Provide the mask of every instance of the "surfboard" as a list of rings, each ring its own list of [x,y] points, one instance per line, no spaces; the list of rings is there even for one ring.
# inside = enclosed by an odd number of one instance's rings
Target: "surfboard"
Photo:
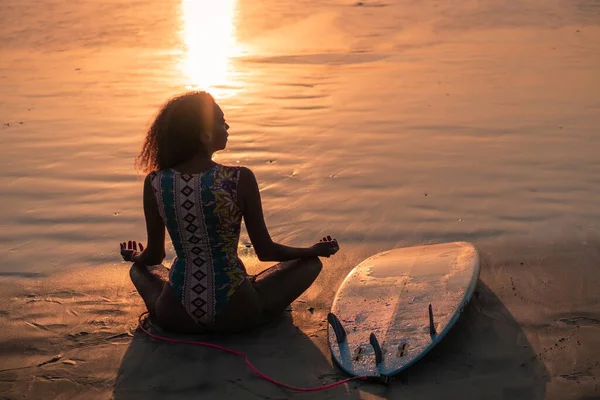
[[[328,339],[333,360],[347,373],[354,376],[387,377],[397,374],[410,366],[420,359],[439,343],[455,323],[473,295],[479,276],[480,266],[478,252],[474,246],[465,242],[448,243],[396,249],[377,254],[363,261],[349,273],[337,291],[328,318]]]

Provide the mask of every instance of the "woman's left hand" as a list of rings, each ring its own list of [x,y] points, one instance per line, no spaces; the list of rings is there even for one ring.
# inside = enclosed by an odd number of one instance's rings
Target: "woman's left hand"
[[[127,243],[125,242],[120,243],[120,253],[124,260],[131,262],[135,262],[135,257],[141,253],[144,249],[143,245],[139,242],[139,252],[138,249],[138,243],[135,241],[128,241]]]

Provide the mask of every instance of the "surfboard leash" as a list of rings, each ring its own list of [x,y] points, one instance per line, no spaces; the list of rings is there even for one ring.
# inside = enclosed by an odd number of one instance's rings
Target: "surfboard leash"
[[[215,349],[238,356],[243,357],[247,366],[257,375],[263,379],[278,386],[291,390],[301,392],[313,392],[331,389],[345,384],[355,380],[371,381],[382,382],[381,378],[377,377],[362,376],[346,378],[342,380],[329,384],[316,387],[305,388],[297,387],[278,381],[268,376],[257,369],[249,360],[247,354],[242,352],[221,346],[206,342],[174,339],[156,335],[148,331],[143,325],[142,318],[148,314],[147,310],[138,317],[138,326],[146,335],[155,340],[161,341],[174,344],[184,344],[201,346]]]

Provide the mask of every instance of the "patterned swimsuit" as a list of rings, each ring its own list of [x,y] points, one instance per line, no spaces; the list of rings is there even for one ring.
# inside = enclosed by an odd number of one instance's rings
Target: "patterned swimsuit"
[[[240,168],[217,164],[201,174],[185,174],[169,169],[154,172],[151,179],[159,207],[159,211],[169,233],[177,256],[172,264],[169,277],[169,282],[190,316],[198,323],[208,325],[212,324],[232,295],[247,276],[246,271],[237,254],[242,215],[237,202],[237,192]]]

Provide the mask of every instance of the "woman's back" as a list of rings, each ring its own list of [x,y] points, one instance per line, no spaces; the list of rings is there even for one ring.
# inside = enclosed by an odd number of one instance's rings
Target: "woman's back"
[[[258,183],[252,171],[247,168],[222,166],[212,161],[213,154],[226,148],[229,135],[224,113],[207,92],[190,92],[171,99],[163,106],[149,128],[137,161],[139,167],[149,174],[144,184],[143,204],[148,236],[147,246],[138,252],[136,241],[120,242],[120,251],[124,260],[133,262],[130,272],[131,279],[151,314],[163,328],[179,332],[238,332],[255,326],[278,315],[310,286],[321,271],[322,264],[318,257],[329,257],[338,251],[337,241],[328,236],[309,247],[291,247],[273,241],[266,226]],[[242,217],[259,261],[274,261],[278,263],[249,279],[237,252]],[[168,283],[164,277],[168,268],[160,266],[165,257],[165,228],[169,233],[177,255],[169,272]]]
[[[200,174],[185,174],[169,168],[155,172],[150,177],[156,198],[160,214],[168,231],[177,255],[171,267],[169,282],[190,316],[198,323],[212,324],[226,303],[246,277],[246,272],[237,254],[242,215],[238,203],[238,188],[240,168],[217,164]]]

